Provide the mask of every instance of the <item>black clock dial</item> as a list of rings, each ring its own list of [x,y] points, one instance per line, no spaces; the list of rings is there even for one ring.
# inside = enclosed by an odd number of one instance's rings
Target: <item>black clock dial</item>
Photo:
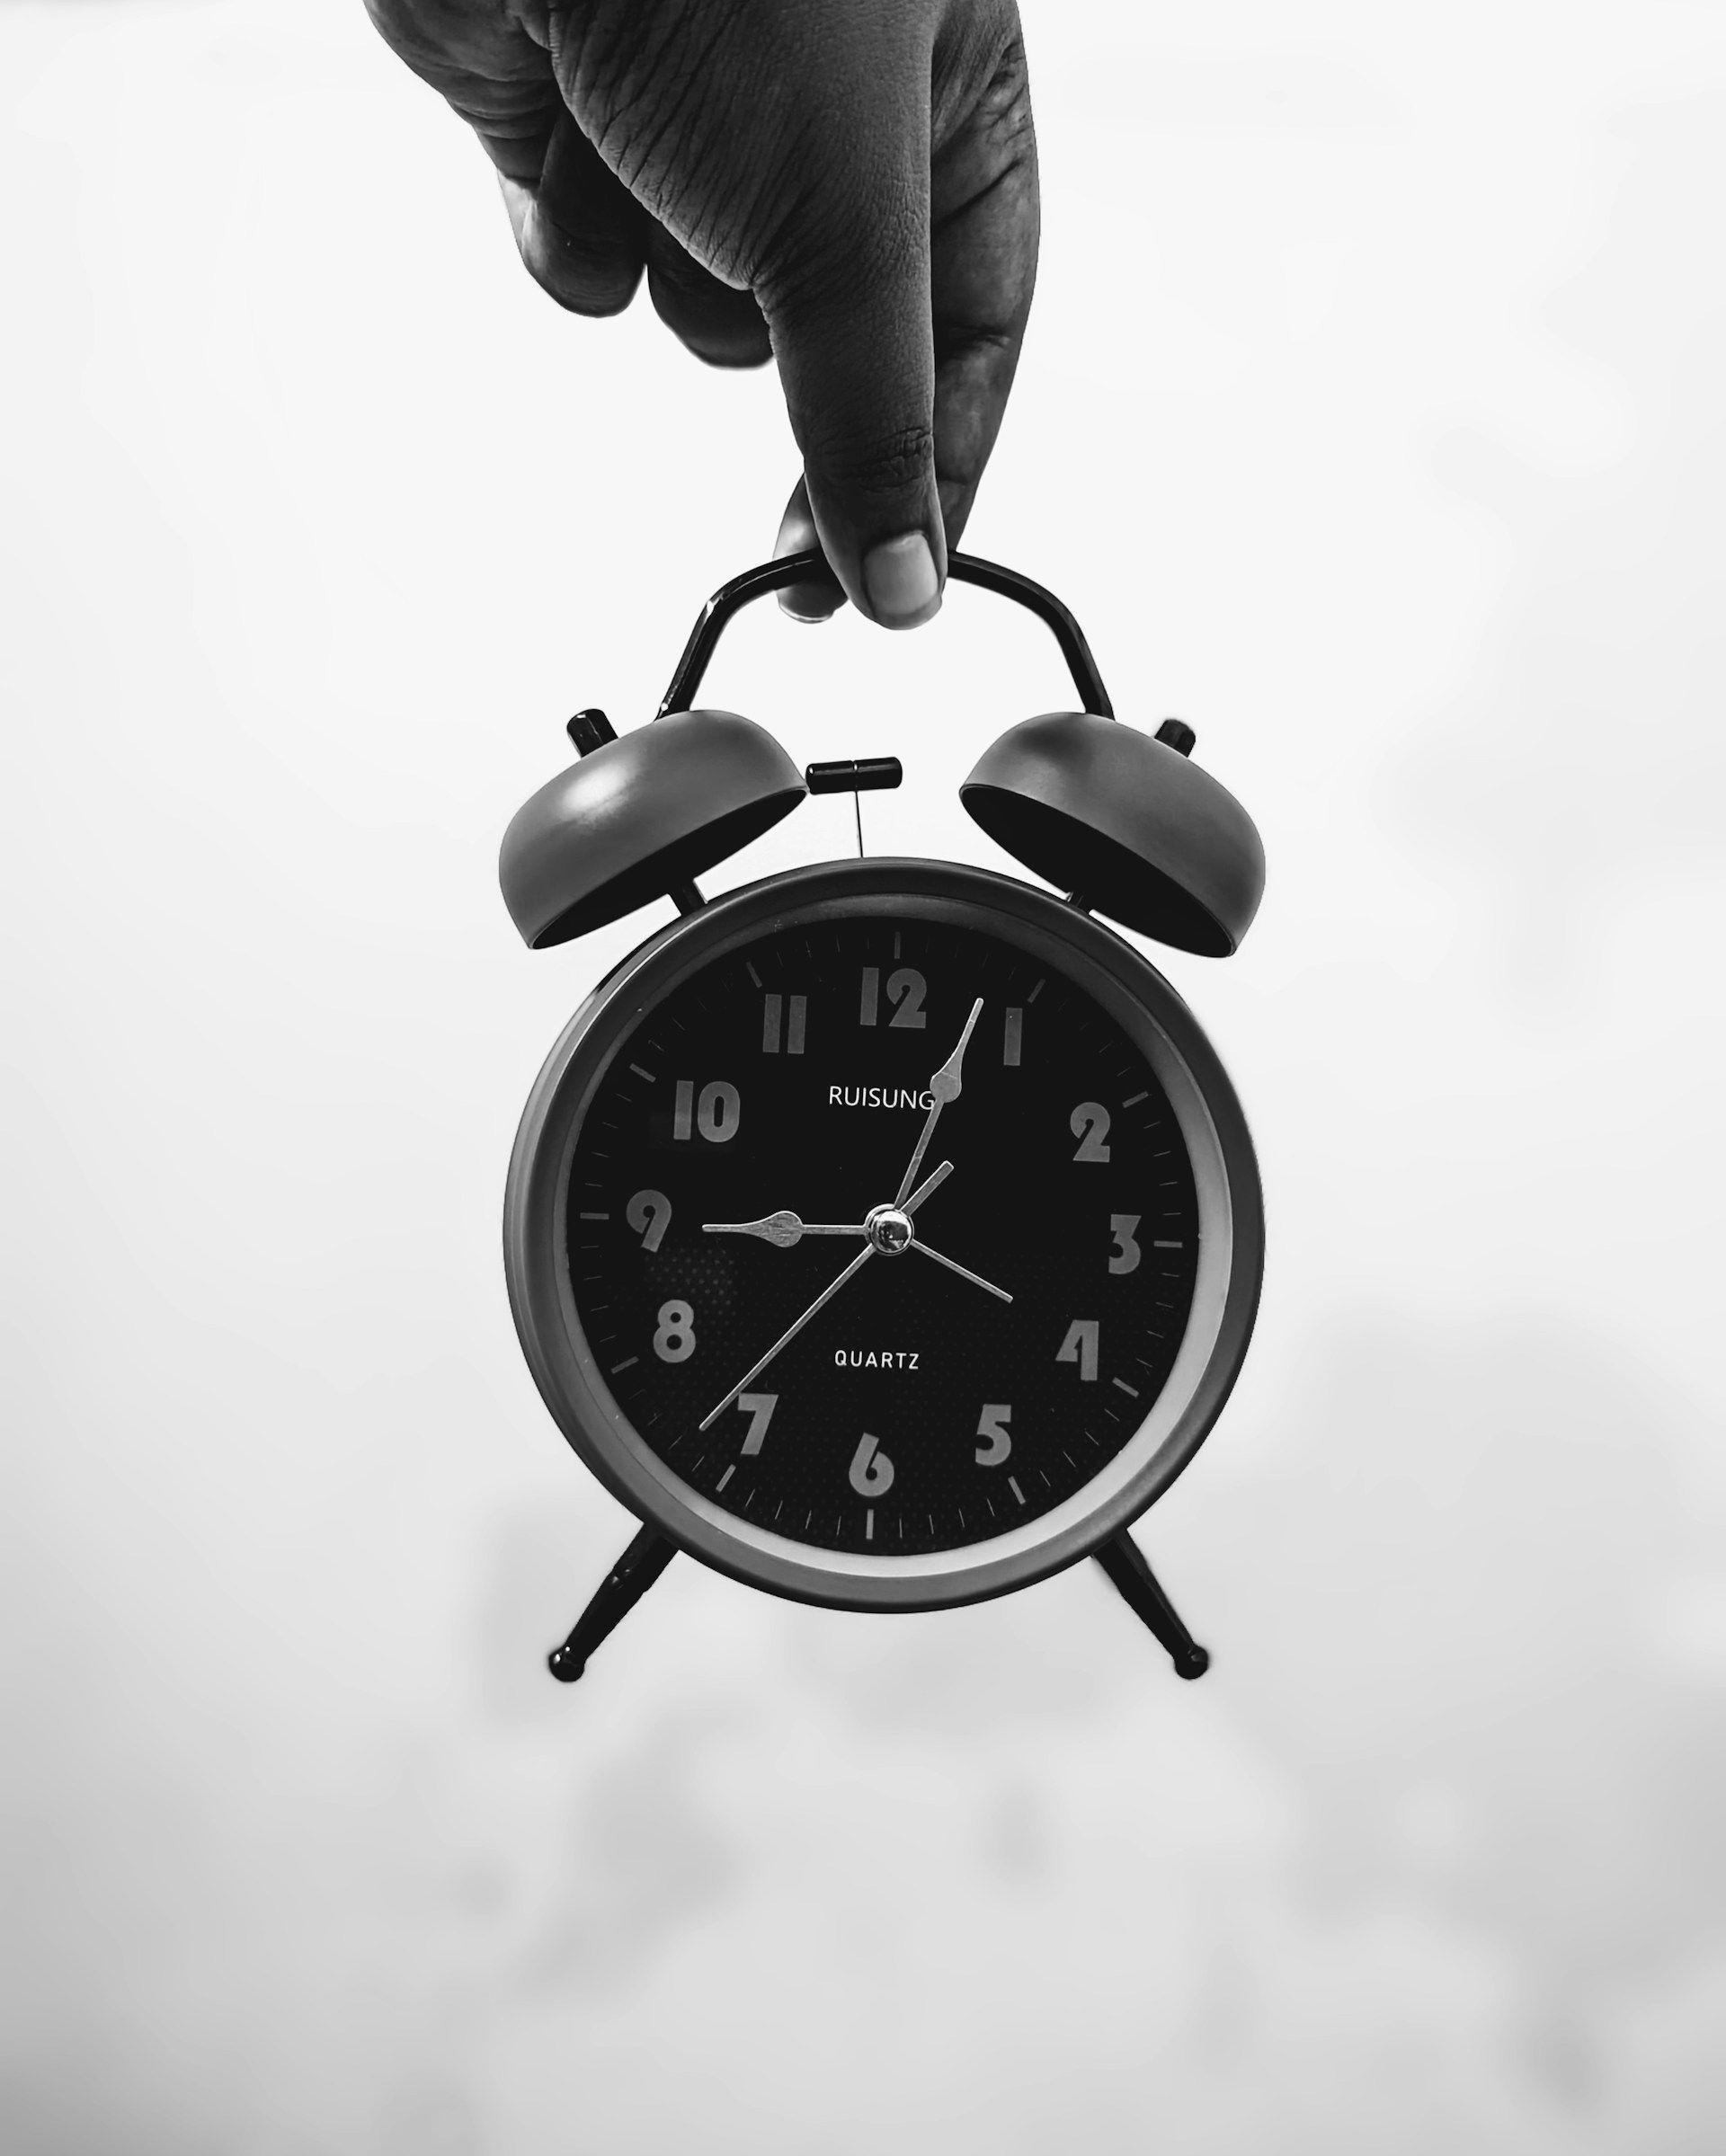
[[[1145,1056],[1108,1013],[1054,967],[999,937],[940,919],[881,912],[781,928],[711,962],[646,1012],[613,1053],[587,1109],[571,1164],[565,1240],[576,1310],[602,1380],[640,1438],[684,1484],[754,1527],[819,1548],[886,1557],[960,1548],[1011,1531],[1074,1495],[1121,1451],[1167,1382],[1192,1306],[1200,1233],[1193,1170],[1175,1114]],[[958,1094],[945,1099],[910,1189],[901,1191],[930,1117],[934,1074],[955,1064]],[[829,1290],[833,1292],[776,1353],[769,1353]]]

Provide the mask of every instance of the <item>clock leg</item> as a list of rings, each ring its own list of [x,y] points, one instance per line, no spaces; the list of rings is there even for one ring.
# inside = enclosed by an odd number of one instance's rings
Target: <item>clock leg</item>
[[[574,1682],[583,1675],[587,1660],[659,1577],[675,1553],[675,1546],[651,1528],[644,1527],[635,1537],[592,1600],[564,1643],[551,1653],[547,1661],[552,1674],[564,1683]]]
[[[1191,1681],[1205,1674],[1211,1662],[1207,1650],[1195,1642],[1155,1577],[1144,1556],[1125,1530],[1094,1553],[1097,1560],[1120,1594],[1169,1652],[1179,1676]]]

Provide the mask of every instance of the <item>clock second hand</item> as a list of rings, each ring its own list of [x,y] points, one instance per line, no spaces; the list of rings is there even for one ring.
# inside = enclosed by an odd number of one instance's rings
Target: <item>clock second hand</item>
[[[698,1424],[698,1430],[706,1430],[814,1316],[837,1291],[876,1252],[871,1240],[786,1332]],[[933,1172],[912,1196],[902,1210],[910,1214],[953,1173],[953,1163],[945,1161]],[[953,1261],[939,1260],[946,1264]]]
[[[697,1427],[704,1432],[839,1291],[876,1253],[874,1243],[869,1241],[763,1356],[752,1366]]]
[[[974,1003],[957,1044],[945,1064],[932,1076],[928,1088],[933,1097],[924,1128],[901,1184],[894,1204],[903,1210],[906,1193],[910,1191],[945,1105],[959,1096],[962,1090],[962,1065],[966,1046],[983,1007],[983,999],[978,997]]]

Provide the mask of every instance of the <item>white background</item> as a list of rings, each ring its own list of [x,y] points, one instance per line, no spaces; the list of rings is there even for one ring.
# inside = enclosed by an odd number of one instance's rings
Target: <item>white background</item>
[[[482,154],[346,0],[0,0],[0,471],[4,1242],[4,2142],[31,2156],[626,2156],[740,2150],[770,2156],[1701,2153],[1726,2138],[1720,1274],[1726,316],[1726,8],[1654,0],[1142,6],[1039,0],[1028,15],[1047,213],[1041,287],[1012,410],[967,542],[1051,583],[1080,613],[1124,717],[1181,715],[1266,833],[1268,896],[1238,959],[1166,962],[1232,1069],[1261,1146],[1272,1235],[1264,1315],[1240,1390],[1197,1464],[1140,1531],[1216,1667],[1184,1687],[1092,1566],[973,1612],[889,1620],[780,1605],[680,1560],[573,1692],[542,1665],[631,1526],[556,1436],[517,1353],[497,1255],[501,1180],[521,1098],[564,1017],[663,908],[553,954],[522,950],[495,894],[495,845],[518,801],[560,766],[576,705],[645,720],[704,595],[769,548],[795,462],[773,377],[705,373],[640,305],[607,325],[562,316],[520,271]],[[1045,634],[964,591],[915,636],[746,617],[709,684],[809,757],[898,752],[908,783],[865,808],[872,847],[1006,865],[958,809],[956,783],[1002,725],[1069,697]],[[814,802],[710,883],[846,850],[850,803]]]

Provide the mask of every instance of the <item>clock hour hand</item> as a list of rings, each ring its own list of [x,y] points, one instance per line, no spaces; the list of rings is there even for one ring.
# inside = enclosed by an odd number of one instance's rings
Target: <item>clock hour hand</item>
[[[794,1211],[783,1210],[754,1221],[703,1223],[703,1233],[751,1235],[779,1247],[794,1247],[805,1235],[861,1237],[870,1232],[865,1224],[816,1224],[804,1222]],[[950,1160],[931,1174],[902,1208],[909,1215],[954,1171]]]
[[[894,1204],[903,1209],[945,1105],[959,1096],[962,1090],[962,1063],[968,1043],[983,1007],[983,998],[979,998],[974,1001],[956,1046],[944,1065],[931,1077],[928,1089],[933,1097],[925,1125],[903,1177]]]
[[[936,1251],[922,1240],[913,1240],[909,1247],[1010,1304],[1015,1300],[1010,1294],[955,1261]]]
[[[706,1431],[836,1293],[876,1253],[874,1242],[866,1242],[865,1246],[830,1284],[698,1424],[698,1429]]]
[[[795,1247],[805,1235],[859,1236],[868,1232],[862,1225],[804,1223],[794,1211],[781,1211],[754,1221],[739,1223],[723,1222],[703,1223],[703,1233],[751,1235],[783,1248]]]

